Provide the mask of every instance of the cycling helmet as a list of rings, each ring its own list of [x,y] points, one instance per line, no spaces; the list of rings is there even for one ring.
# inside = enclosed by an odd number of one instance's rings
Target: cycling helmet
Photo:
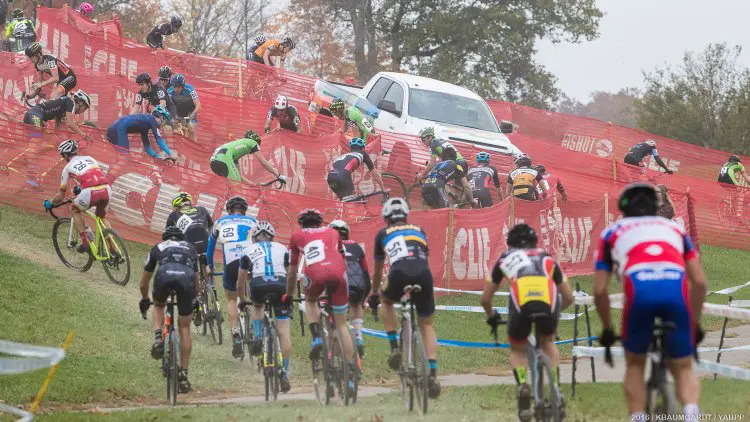
[[[237,196],[228,200],[225,207],[227,212],[231,214],[235,209],[239,209],[245,212],[248,208],[248,204],[246,200],[241,197]]]
[[[170,120],[170,114],[166,108],[160,105],[158,105],[153,109],[152,114],[153,116],[161,118],[165,120]]]
[[[514,162],[516,166],[530,166],[532,162],[530,157],[528,155],[524,154],[520,154],[515,157]]]
[[[275,98],[274,107],[277,109],[282,110],[287,108],[288,104],[288,100],[286,96],[282,95],[278,95],[276,99]]]
[[[290,47],[290,49],[294,49],[295,48],[295,44],[291,37],[286,37],[282,39],[281,44],[284,44]]]
[[[170,21],[170,25],[171,25],[173,29],[177,29],[181,28],[182,24],[182,20],[178,17],[172,17]]]
[[[525,223],[515,225],[508,233],[507,238],[507,244],[509,247],[520,248],[535,248],[538,240],[537,235],[534,229]]]
[[[486,152],[480,152],[476,154],[476,160],[478,163],[483,162],[489,163],[490,161],[490,155]]]
[[[172,225],[173,226],[168,226],[165,230],[162,235],[162,240],[166,241],[169,240],[177,240],[179,241],[184,240],[184,235],[182,231],[176,226]]]
[[[648,139],[644,141],[644,143],[650,146],[655,147],[656,145],[656,141],[652,139]]]
[[[651,216],[656,215],[658,207],[658,201],[656,191],[652,185],[645,183],[634,183],[625,187],[620,196],[618,202],[618,207],[626,217]]]
[[[409,213],[409,207],[407,201],[404,199],[399,197],[395,197],[387,200],[383,206],[382,211],[382,216],[385,221],[391,223],[400,220],[405,220]]]
[[[161,67],[159,70],[158,74],[160,79],[170,79],[172,75],[172,69],[168,66],[164,65],[166,66]]]
[[[359,138],[352,138],[349,143],[350,148],[358,147],[360,148],[364,148],[365,146],[365,142],[363,139]]]
[[[171,85],[176,86],[184,86],[185,84],[185,79],[183,75],[181,74],[176,74],[171,77],[171,82],[170,80]]]
[[[737,155],[733,155],[729,157],[728,161],[731,162],[735,162],[740,163],[741,161],[740,157],[737,156]]]
[[[348,225],[345,221],[341,220],[333,220],[328,226],[332,228],[339,232],[343,240],[347,240],[349,236],[349,232],[350,230]]]
[[[422,140],[423,139],[427,137],[435,137],[435,132],[434,127],[426,127],[421,130],[420,129],[419,136]]]
[[[342,99],[338,98],[334,98],[329,107],[330,112],[336,112],[344,109],[345,107],[345,103]]]
[[[93,13],[94,9],[93,5],[87,2],[83,2],[79,7],[79,11],[84,15],[90,15]]]
[[[141,73],[136,76],[136,83],[140,85],[140,84],[144,83],[151,84],[152,82],[151,74],[143,72],[145,73]]]
[[[546,168],[544,165],[540,164],[535,167],[537,171],[539,174],[543,174],[546,172]]]
[[[12,11],[12,18],[20,18],[24,16],[24,13],[22,9],[18,8],[17,8]]]
[[[271,223],[267,221],[258,221],[253,230],[252,236],[254,239],[260,235],[264,233],[273,239],[275,235],[275,229]]]
[[[323,221],[323,217],[321,213],[316,209],[310,208],[306,208],[299,213],[297,220],[298,224],[303,227],[312,226],[319,226]]]
[[[73,99],[82,102],[88,107],[90,108],[91,104],[91,101],[89,95],[84,92],[83,90],[79,89],[73,95]]]
[[[458,156],[457,152],[452,146],[448,147],[449,146],[443,146],[442,152],[441,155],[441,159],[444,161],[454,161],[456,160]]]
[[[192,197],[189,193],[185,192],[180,192],[173,198],[172,203],[172,207],[177,208],[182,206],[183,205],[188,204],[192,204]]]
[[[267,43],[267,37],[261,33],[254,38],[255,43],[258,44],[264,44],[266,41]]]
[[[31,57],[42,53],[42,47],[40,43],[38,42],[34,42],[27,46],[25,50],[25,54],[27,57]]]
[[[78,152],[78,145],[73,139],[68,139],[59,144],[58,149],[59,153],[63,156],[74,154]]]
[[[251,129],[250,129],[245,132],[244,137],[244,138],[253,140],[254,141],[259,144],[261,143],[261,138],[256,132]]]

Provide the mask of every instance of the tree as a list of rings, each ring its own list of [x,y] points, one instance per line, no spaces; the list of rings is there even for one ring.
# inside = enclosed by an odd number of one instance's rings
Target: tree
[[[563,95],[563,97],[557,108],[558,112],[593,118],[629,127],[636,127],[635,107],[634,103],[637,99],[639,94],[636,88],[624,88],[616,93],[612,93],[601,91],[594,91],[590,96],[590,101],[584,104],[576,100]]]
[[[110,13],[114,11],[119,18],[123,33],[126,37],[144,43],[147,35],[157,23],[166,19],[166,13],[162,8],[160,2],[155,2],[148,0],[133,0],[123,4],[114,4],[110,2],[107,9]],[[98,16],[102,16],[106,12],[101,12]],[[149,16],[149,19],[144,19],[143,16]],[[101,8],[101,2],[96,6]]]
[[[646,87],[643,97],[635,103],[639,128],[664,136],[711,148],[729,150],[747,154],[750,148],[750,71],[740,66],[737,60],[741,52],[741,46],[730,47],[726,44],[711,44],[701,53],[686,52],[681,64],[675,69],[669,67],[644,74]]]

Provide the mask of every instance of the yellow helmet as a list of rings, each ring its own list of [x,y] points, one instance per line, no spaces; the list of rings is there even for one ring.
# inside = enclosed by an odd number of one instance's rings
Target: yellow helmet
[[[192,197],[189,193],[185,192],[180,192],[173,198],[172,202],[172,206],[176,208],[181,206],[187,203],[192,204]]]

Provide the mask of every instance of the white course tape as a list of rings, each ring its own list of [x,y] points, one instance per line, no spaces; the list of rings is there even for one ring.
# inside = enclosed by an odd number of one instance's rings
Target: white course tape
[[[29,345],[18,343],[0,340],[0,353],[21,357],[26,359],[8,358],[0,358],[0,374],[17,374],[32,371],[43,368],[48,368],[55,365],[64,358],[65,354],[64,350],[59,348]]]
[[[746,308],[750,308],[750,300],[734,300],[728,305],[732,307]]]
[[[0,413],[4,412],[16,415],[22,417],[19,419],[15,422],[28,422],[32,421],[33,417],[31,413],[18,408],[6,405],[0,403]]]
[[[469,294],[478,295],[482,295],[484,291],[463,290],[444,288],[434,287],[434,291],[441,292],[456,293]],[[497,292],[493,295],[498,296],[509,296],[509,292]]]
[[[576,346],[573,349],[573,355],[580,357],[603,357],[605,354],[605,347]],[[719,349],[715,347],[702,347],[698,348],[698,353],[711,353],[720,352],[725,353],[729,352],[746,351],[750,351],[750,345],[745,345],[729,348]],[[624,349],[621,347],[612,347],[611,352],[614,357],[624,357]]]
[[[750,321],[750,309],[744,309],[739,306],[731,306],[708,303],[704,303],[703,310],[704,314],[724,317],[732,319],[736,319]],[[620,309],[623,307],[623,294],[619,293],[610,295],[610,307]],[[593,296],[576,295],[574,298],[575,303],[579,305],[594,305],[594,300]]]
[[[747,282],[747,283],[740,285],[712,292],[708,292],[707,295],[718,294],[726,295],[730,295],[746,287],[750,286],[750,281]]]

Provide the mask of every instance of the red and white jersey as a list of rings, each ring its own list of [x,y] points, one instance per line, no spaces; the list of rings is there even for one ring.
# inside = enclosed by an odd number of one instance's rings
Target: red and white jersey
[[[89,156],[74,156],[68,163],[62,171],[60,188],[63,189],[67,188],[68,182],[71,177],[81,185],[82,189],[103,185],[108,185],[107,180],[103,172],[99,166],[96,160]]]
[[[299,230],[291,236],[289,249],[291,253],[290,264],[294,266],[298,265],[301,252],[305,261],[305,273],[309,275],[309,272],[321,267],[326,267],[330,266],[342,272],[346,272],[346,264],[342,254],[343,244],[338,232],[330,227],[322,227],[318,228],[307,228]]]
[[[673,279],[685,275],[685,261],[697,258],[698,253],[687,233],[677,223],[662,217],[648,216],[646,217],[626,217],[614,223],[602,232],[596,263],[596,270],[616,271],[620,277],[634,281],[654,281],[658,279]]]
[[[543,185],[546,191],[544,193],[545,196],[551,194],[554,189],[558,189],[558,185],[560,184],[560,179],[555,175],[546,172],[543,176],[543,180],[539,183],[538,190],[538,194],[543,194],[542,190],[541,185]]]

